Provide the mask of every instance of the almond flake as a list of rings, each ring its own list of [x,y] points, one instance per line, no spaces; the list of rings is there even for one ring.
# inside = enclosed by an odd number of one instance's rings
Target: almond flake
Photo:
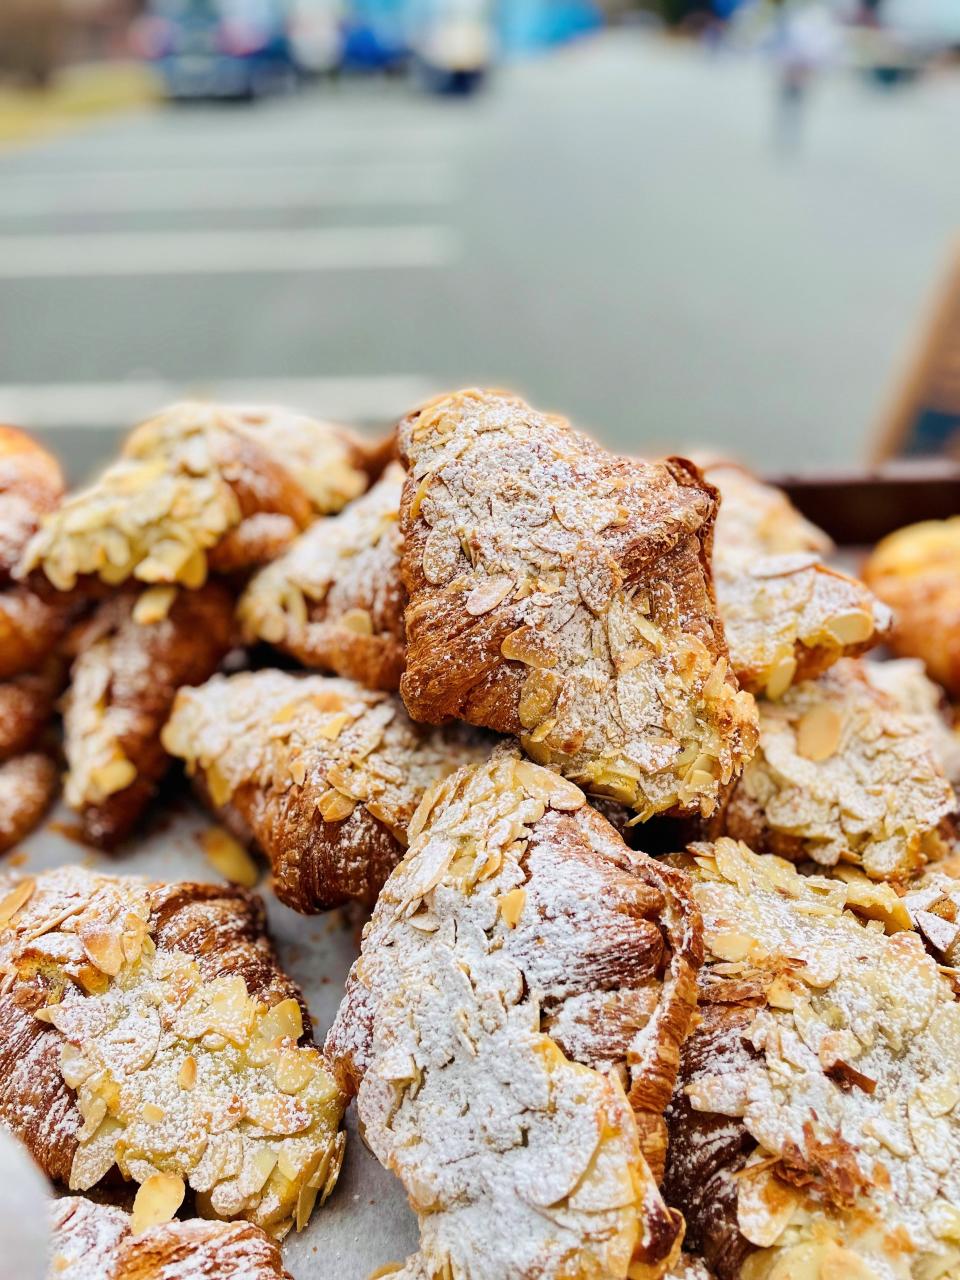
[[[248,851],[230,834],[220,827],[212,827],[205,830],[200,837],[200,842],[208,861],[214,869],[228,881],[249,888],[256,887],[260,877],[260,871],[255,861]]]
[[[814,762],[822,762],[834,754],[839,746],[843,723],[841,714],[835,707],[823,703],[811,708],[803,714],[797,725],[797,750],[799,754]]]
[[[148,1177],[139,1187],[134,1202],[131,1221],[131,1228],[134,1235],[138,1235],[151,1227],[171,1221],[184,1200],[185,1186],[181,1177],[171,1174],[157,1173]]]

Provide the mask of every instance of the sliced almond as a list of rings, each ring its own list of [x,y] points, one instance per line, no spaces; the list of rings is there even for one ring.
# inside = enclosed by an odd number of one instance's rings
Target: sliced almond
[[[452,533],[436,529],[432,529],[425,539],[422,560],[423,574],[430,585],[444,585],[455,575],[462,552],[460,540]]]
[[[875,629],[872,614],[861,610],[852,610],[834,616],[825,623],[825,630],[843,646],[860,644],[869,639]]]
[[[835,707],[823,703],[810,708],[797,722],[796,732],[797,752],[813,762],[821,762],[831,757],[836,751],[840,743],[843,721],[841,714]]]
[[[350,713],[343,712],[331,716],[317,731],[319,736],[329,741],[336,741],[343,729],[351,720]]]
[[[349,817],[353,812],[357,803],[350,797],[344,795],[334,788],[328,788],[319,798],[316,806],[325,822],[332,822],[341,821]]]
[[[132,612],[132,617],[135,622],[141,625],[149,625],[158,623],[167,617],[178,592],[174,586],[154,586],[142,592],[135,603]]]
[[[181,1089],[188,1090],[192,1089],[196,1083],[197,1077],[197,1066],[195,1058],[190,1054],[185,1059],[180,1068],[178,1075],[178,1084]]]
[[[536,668],[549,668],[556,665],[557,656],[543,636],[531,627],[524,625],[507,635],[501,643],[501,653],[504,658],[517,661]]]
[[[795,657],[791,654],[780,656],[771,666],[768,671],[765,692],[766,696],[773,701],[780,698],[790,687],[797,669],[797,662]]]
[[[147,1102],[142,1109],[142,1115],[144,1120],[147,1124],[154,1125],[160,1124],[164,1120],[166,1113],[163,1108],[153,1103]]]
[[[105,764],[93,769],[91,773],[91,782],[97,799],[102,800],[125,789],[135,781],[137,774],[135,765],[124,757],[119,757]]]
[[[467,595],[464,605],[467,612],[473,616],[480,616],[496,608],[514,589],[514,578],[502,575],[493,575],[482,581]]]
[[[36,881],[34,877],[24,877],[0,902],[0,928],[8,926],[34,893],[36,886]]]
[[[554,704],[561,687],[561,682],[558,676],[552,671],[535,668],[527,677],[522,688],[518,709],[518,714],[522,727],[531,729],[541,724]]]
[[[303,1033],[302,1011],[297,999],[287,998],[272,1007],[261,1019],[258,1029],[260,1035],[271,1041],[281,1038],[287,1038],[298,1041]]]
[[[214,869],[228,881],[249,888],[255,887],[260,877],[259,868],[250,853],[231,835],[220,827],[212,827],[204,831],[200,837],[200,842],[208,861]]]
[[[174,1174],[156,1173],[147,1178],[138,1189],[134,1202],[131,1220],[131,1229],[135,1236],[152,1227],[172,1220],[184,1200],[185,1186],[182,1178]]]
[[[526,889],[519,887],[499,896],[497,900],[501,917],[510,928],[515,928],[522,914],[526,900]]]
[[[360,635],[372,635],[374,630],[371,615],[366,609],[358,608],[353,608],[344,612],[339,621],[340,625],[347,630]]]

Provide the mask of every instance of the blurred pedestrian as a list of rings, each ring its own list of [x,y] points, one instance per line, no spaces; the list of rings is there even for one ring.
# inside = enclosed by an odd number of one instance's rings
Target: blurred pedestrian
[[[774,38],[772,49],[776,70],[776,89],[775,142],[782,152],[794,152],[801,142],[806,105],[814,82],[821,71],[836,59],[841,45],[840,29],[827,5],[816,0],[783,0],[776,9]]]

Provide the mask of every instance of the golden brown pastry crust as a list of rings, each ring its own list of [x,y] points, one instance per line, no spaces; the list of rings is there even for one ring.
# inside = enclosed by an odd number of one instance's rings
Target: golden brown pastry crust
[[[735,463],[723,461],[704,462],[704,474],[721,492],[714,543],[714,567],[717,597],[734,670],[743,688],[777,698],[793,683],[815,677],[843,656],[858,656],[882,640],[891,623],[889,613],[862,583],[822,563],[833,547],[828,537],[802,517],[783,492],[762,482]]]
[[[400,423],[398,449],[408,469],[401,511],[402,575],[411,600],[406,610],[407,664],[400,690],[413,718],[436,722],[452,716],[518,736],[527,753],[592,791],[622,800],[644,817],[665,810],[712,812],[722,788],[737,773],[755,745],[755,710],[729,671],[725,643],[713,596],[709,554],[716,496],[692,465],[681,460],[652,464],[615,458],[556,418],[534,412],[519,399],[493,392],[465,391],[435,401]]]
[[[287,411],[185,403],[172,406],[136,429],[126,440],[121,456],[93,485],[70,496],[58,511],[47,518],[29,546],[19,569],[21,576],[40,569],[59,590],[70,590],[80,578],[117,586],[132,577],[146,583],[176,582],[195,589],[205,582],[211,559],[220,550],[219,570],[249,567],[260,556],[273,554],[318,514],[335,511],[366,488],[371,451],[347,431]]]
[[[399,571],[400,547],[398,516],[404,472],[393,462],[369,492],[345,508],[338,517],[315,522],[284,555],[254,575],[237,608],[247,641],[264,640],[299,659],[305,666],[331,671],[374,689],[397,690],[405,663],[403,616],[405,597]]]
[[[398,698],[339,679],[262,671],[212,679],[200,688],[181,690],[162,738],[168,752],[185,760],[206,798],[237,837],[256,844],[271,861],[277,895],[296,910],[312,912],[355,898],[371,904],[406,846],[406,829],[426,788],[464,762],[483,758],[491,748],[486,736],[456,726],[434,729],[412,724]]]
[[[160,1173],[191,1187],[204,1216],[244,1217],[280,1236],[295,1218],[302,1227],[318,1195],[326,1196],[335,1181],[344,1145],[338,1126],[345,1104],[313,1045],[297,1043],[310,1033],[299,992],[281,970],[266,933],[263,904],[245,891],[225,886],[151,883],[141,879],[100,876],[70,866],[6,884],[0,907],[0,1057],[0,1117],[52,1179],[85,1191],[117,1170],[140,1184]]]
[[[42,669],[35,673],[21,675],[0,684],[0,761],[29,750],[36,745],[53,714],[55,702],[63,685],[63,665],[56,657],[47,661]]]
[[[953,697],[960,697],[960,516],[942,521],[927,521],[901,529],[881,541],[864,564],[863,577],[872,590],[894,610],[895,623],[888,643],[897,655],[923,659],[930,676],[944,686]]]
[[[59,775],[56,765],[49,756],[35,751],[14,756],[0,764],[0,853],[8,851],[33,831],[48,811],[59,789]]]
[[[952,985],[909,928],[887,936],[879,925],[864,926],[845,908],[846,886],[835,880],[803,876],[779,858],[757,855],[728,839],[695,847],[676,862],[690,872],[703,917],[706,963],[700,974],[701,1022],[683,1048],[680,1079],[669,1117],[671,1138],[665,1192],[687,1217],[688,1242],[701,1249],[721,1280],[762,1280],[789,1275],[797,1280],[828,1280],[832,1277],[947,1277],[956,1275],[960,1257],[956,1228],[960,1141],[955,1064],[960,1046],[960,1011]]]
[[[121,592],[101,603],[78,639],[79,651],[72,668],[70,688],[64,702],[64,744],[68,767],[65,794],[68,804],[80,814],[85,837],[97,846],[112,847],[129,834],[167,769],[169,759],[159,740],[179,687],[203,682],[215,671],[230,645],[233,597],[223,585],[212,580],[196,591],[167,587]]]
[[[681,1043],[693,1017],[695,976],[700,957],[699,921],[683,877],[628,849],[572,783],[524,759],[511,747],[446,779],[427,793],[410,828],[411,848],[381,892],[325,1049],[345,1088],[355,1093],[365,1137],[382,1163],[399,1175],[421,1220],[421,1252],[401,1274],[555,1278],[662,1276],[678,1254],[683,1223],[661,1201],[654,1179],[666,1153],[663,1119]]]
[[[292,1280],[284,1269],[278,1243],[257,1227],[245,1222],[228,1223],[195,1219],[159,1224],[135,1233],[129,1213],[76,1195],[55,1200],[50,1209],[52,1224],[51,1262],[48,1280],[174,1280]]]
[[[64,480],[59,464],[54,457],[24,432],[10,426],[0,425],[0,583],[8,583],[27,543],[38,527],[42,517],[57,508],[64,491]]]
[[[870,682],[864,663],[845,659],[817,678],[792,687],[778,703],[760,702],[760,746],[710,830],[744,840],[754,848],[800,862],[810,860],[828,867],[844,864],[859,866],[875,880],[906,881],[929,860],[945,854],[945,821],[956,808],[955,793],[942,772],[928,724],[902,712],[895,700]]]

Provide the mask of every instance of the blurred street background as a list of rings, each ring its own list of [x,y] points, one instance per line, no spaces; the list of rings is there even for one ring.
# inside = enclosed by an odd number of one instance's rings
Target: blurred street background
[[[256,20],[273,21],[265,0],[255,14],[236,4],[230,57],[203,45],[211,0],[168,0],[68,25],[52,0],[52,25],[29,36],[0,28],[6,79],[0,82],[0,418],[44,431],[80,473],[143,413],[183,393],[276,400],[344,419],[383,423],[435,389],[479,381],[514,387],[629,451],[707,444],[738,452],[767,470],[853,464],[863,458],[955,245],[959,224],[960,4],[921,0],[866,8],[783,6],[664,6],[658,11],[502,2],[497,12],[452,3],[433,9],[385,6],[371,17],[337,8],[299,12],[299,54],[287,40],[274,58],[256,51]]]

